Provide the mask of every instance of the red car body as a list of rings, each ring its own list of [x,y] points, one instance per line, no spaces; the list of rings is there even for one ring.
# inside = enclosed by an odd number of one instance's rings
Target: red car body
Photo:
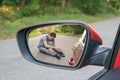
[[[75,66],[75,64],[77,64],[81,56],[82,51],[83,51],[86,37],[86,31],[84,31],[78,42],[74,43],[76,44],[74,45],[72,51],[73,49],[73,57],[69,59],[68,63],[69,63],[70,66]],[[91,38],[91,39],[96,41],[100,44],[98,45],[96,45],[96,47],[102,44],[102,39],[97,31],[89,24],[88,25],[90,30]],[[96,44],[97,44],[97,43],[96,42]]]

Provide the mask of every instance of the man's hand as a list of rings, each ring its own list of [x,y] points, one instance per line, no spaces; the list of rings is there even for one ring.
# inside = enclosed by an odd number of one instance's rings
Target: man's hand
[[[48,48],[54,49],[60,51],[61,49],[59,47],[53,46],[47,44],[47,41],[44,41],[44,45],[47,49]]]
[[[55,47],[55,51],[56,50],[60,51],[61,49],[59,47]]]

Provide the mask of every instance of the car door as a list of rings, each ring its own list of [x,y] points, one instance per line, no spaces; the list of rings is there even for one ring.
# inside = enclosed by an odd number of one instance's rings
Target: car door
[[[118,31],[116,35],[116,38],[115,38],[113,47],[108,59],[107,58],[107,63],[109,64],[106,65],[104,70],[107,70],[104,72],[105,71],[101,71],[90,78],[90,80],[96,79],[101,80],[120,80],[120,24],[118,30]]]

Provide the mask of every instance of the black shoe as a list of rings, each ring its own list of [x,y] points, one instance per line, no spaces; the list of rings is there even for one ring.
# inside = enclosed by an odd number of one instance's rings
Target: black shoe
[[[59,54],[63,57],[65,57],[64,53],[62,52]]]
[[[65,57],[65,55],[63,54],[60,55],[63,57]]]
[[[60,59],[61,55],[60,54],[56,54],[56,58],[59,59]]]

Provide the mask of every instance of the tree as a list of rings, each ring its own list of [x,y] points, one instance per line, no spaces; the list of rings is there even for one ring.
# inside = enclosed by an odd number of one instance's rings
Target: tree
[[[44,10],[46,2],[46,0],[41,0],[40,3],[41,9],[43,9]]]
[[[61,6],[61,10],[63,13],[65,5],[66,1],[67,0],[62,0]]]
[[[2,6],[2,4],[3,0],[0,0],[0,6]]]
[[[114,8],[118,10],[119,8],[120,10],[120,0],[110,0],[108,1],[110,5]]]
[[[21,9],[25,7],[25,5],[26,5],[31,1],[29,0],[22,0],[21,3]]]

